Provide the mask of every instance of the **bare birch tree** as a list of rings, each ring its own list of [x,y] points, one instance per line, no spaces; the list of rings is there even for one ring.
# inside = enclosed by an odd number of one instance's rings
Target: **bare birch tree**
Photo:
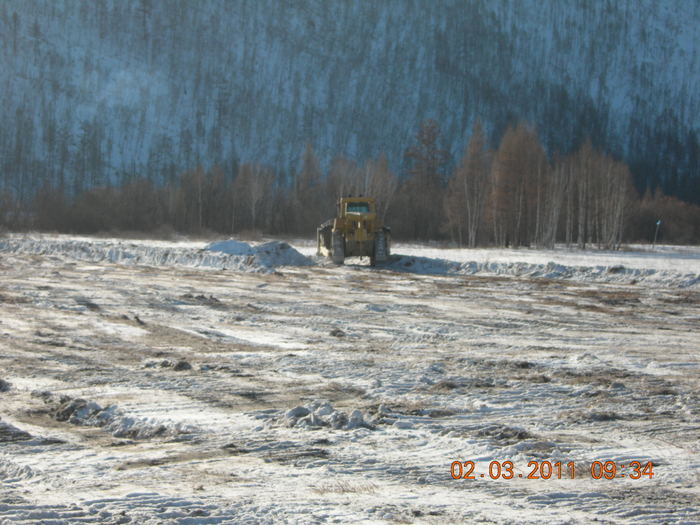
[[[505,133],[493,162],[492,177],[491,207],[495,242],[502,246],[514,246],[529,245],[533,240],[542,206],[542,195],[549,167],[546,157],[535,132],[522,124],[514,128],[510,127]]]
[[[406,203],[410,210],[406,217],[408,228],[414,238],[423,239],[431,239],[436,237],[440,227],[444,222],[441,216],[444,210],[442,205],[445,183],[444,168],[448,160],[447,152],[439,147],[439,127],[436,121],[429,119],[422,122],[416,138],[418,142],[409,148],[404,155],[409,165],[408,172],[410,178],[403,186],[406,198]]]
[[[471,247],[476,246],[479,229],[483,221],[483,213],[489,190],[490,182],[490,169],[492,154],[486,147],[485,140],[480,123],[476,122],[474,126],[470,140],[448,186],[448,191],[446,199],[446,211],[448,218],[448,224],[452,230],[456,231],[459,244],[463,244],[466,236],[467,245]]]

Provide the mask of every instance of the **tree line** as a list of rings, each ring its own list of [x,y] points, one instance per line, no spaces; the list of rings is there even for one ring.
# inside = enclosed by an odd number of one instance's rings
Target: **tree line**
[[[44,183],[33,195],[19,197],[7,188],[0,194],[0,227],[79,233],[132,232],[159,232],[292,235],[311,236],[321,222],[334,215],[336,198],[348,195],[374,196],[378,201],[378,212],[398,240],[445,240],[461,246],[552,247],[558,242],[571,246],[619,249],[623,242],[652,241],[657,221],[661,220],[659,242],[700,243],[700,208],[650,188],[641,196],[636,192],[628,166],[597,149],[588,140],[571,154],[547,156],[534,128],[523,123],[507,127],[496,149],[490,147],[481,124],[477,121],[460,158],[452,162],[447,151],[441,148],[439,123],[428,119],[421,124],[414,141],[404,152],[405,170],[400,175],[391,170],[384,154],[363,163],[337,156],[324,173],[310,144],[305,147],[298,169],[285,172],[257,163],[235,163],[206,170],[200,167],[156,181],[144,174],[123,174],[115,184],[98,183],[79,188],[56,181]]]

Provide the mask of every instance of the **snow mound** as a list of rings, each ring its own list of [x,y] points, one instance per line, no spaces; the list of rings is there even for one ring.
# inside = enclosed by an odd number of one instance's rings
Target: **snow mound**
[[[148,418],[133,417],[126,414],[115,405],[103,407],[93,401],[63,396],[57,398],[49,393],[39,393],[45,402],[54,405],[53,416],[57,421],[65,421],[75,425],[101,427],[115,437],[138,439],[148,439],[154,437],[176,437],[196,432],[196,428],[188,425],[167,423]]]
[[[2,456],[0,456],[0,481],[4,484],[9,484],[11,483],[29,479],[35,477],[35,473],[29,466],[16,464],[12,458],[11,454],[6,453]]]
[[[245,256],[250,255],[254,255],[254,252],[251,246],[247,243],[230,239],[229,240],[213,242],[208,245],[205,249],[211,251],[224,253],[230,255],[240,255]]]
[[[255,255],[255,260],[259,265],[270,268],[281,266],[306,266],[314,264],[311,259],[303,255],[286,242],[280,241],[271,241],[254,247]]]
[[[314,264],[309,258],[303,255],[286,242],[280,241],[271,241],[256,246],[252,246],[244,242],[233,240],[220,241],[209,244],[205,249],[209,251],[224,253],[230,255],[243,256],[247,256],[250,263],[267,268],[274,268],[280,266],[304,266]]]
[[[361,411],[356,409],[349,414],[342,411],[334,409],[328,401],[322,400],[316,400],[304,406],[297,406],[287,411],[279,420],[284,426],[301,428],[314,429],[322,427],[330,427],[337,430],[352,430],[358,428],[365,428],[374,429],[373,425],[366,421]]]

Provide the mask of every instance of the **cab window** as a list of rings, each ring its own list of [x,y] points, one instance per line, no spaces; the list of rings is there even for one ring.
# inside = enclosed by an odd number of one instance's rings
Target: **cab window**
[[[369,213],[369,204],[366,202],[347,202],[346,213]]]

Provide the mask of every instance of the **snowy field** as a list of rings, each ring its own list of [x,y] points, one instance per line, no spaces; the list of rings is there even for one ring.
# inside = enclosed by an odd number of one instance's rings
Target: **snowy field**
[[[634,246],[635,251],[457,250],[398,244],[391,261],[380,269],[352,259],[342,268],[316,258],[312,242],[214,243],[10,235],[0,239],[0,523],[504,523],[700,523],[700,248]],[[475,479],[452,479],[459,472]]]

